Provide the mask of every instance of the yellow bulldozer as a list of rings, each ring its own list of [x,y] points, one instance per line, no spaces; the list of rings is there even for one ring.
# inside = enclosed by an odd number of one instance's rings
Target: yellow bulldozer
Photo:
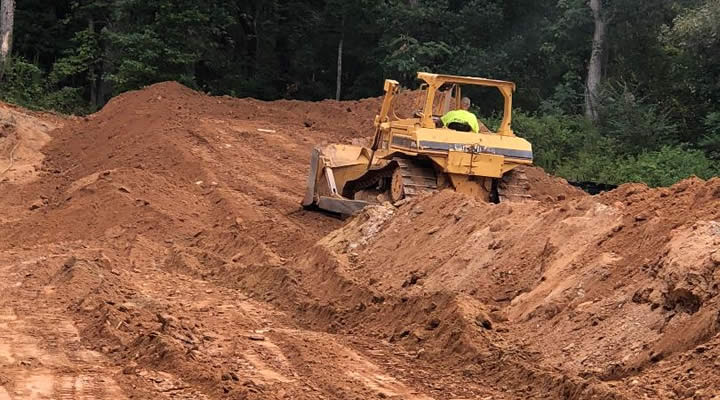
[[[387,201],[395,203],[424,191],[435,191],[448,187],[488,202],[498,202],[509,195],[522,196],[522,190],[515,190],[519,185],[511,179],[513,170],[520,166],[533,164],[532,146],[528,141],[515,135],[511,127],[512,97],[516,87],[512,82],[472,77],[443,75],[421,72],[417,74],[421,83],[417,108],[411,118],[399,118],[394,111],[394,104],[401,87],[396,80],[386,80],[384,86],[385,94],[380,112],[375,119],[375,133],[371,147],[335,144],[313,148],[307,184],[307,191],[302,203],[305,208],[317,208],[339,214],[353,214],[369,204]],[[462,87],[468,85],[498,88],[504,99],[503,118],[496,133],[482,126],[478,133],[452,129],[443,125],[441,117],[448,111],[461,108]]]

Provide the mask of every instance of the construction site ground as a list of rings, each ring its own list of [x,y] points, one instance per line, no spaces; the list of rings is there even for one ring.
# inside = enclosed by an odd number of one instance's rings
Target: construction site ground
[[[489,205],[448,190],[421,196],[399,205],[371,206],[355,217],[344,219],[301,209],[311,148],[322,143],[356,143],[370,136],[380,99],[340,102],[263,101],[206,96],[174,83],[163,83],[116,97],[98,113],[85,117],[64,117],[0,105],[0,399],[671,399],[720,400],[720,180],[687,179],[671,187],[654,189],[632,183],[593,197],[535,168],[525,170],[532,197]]]

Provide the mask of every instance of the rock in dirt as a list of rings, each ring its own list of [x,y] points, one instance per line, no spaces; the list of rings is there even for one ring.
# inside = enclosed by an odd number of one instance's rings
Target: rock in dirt
[[[120,304],[118,307],[118,311],[125,312],[127,312],[134,309],[137,306],[133,303],[129,302],[127,302]]]
[[[68,270],[74,267],[77,262],[77,258],[75,256],[71,256],[67,259],[66,259],[62,266],[63,270],[67,271]]]
[[[37,200],[33,202],[32,202],[29,207],[29,210],[36,210],[44,206],[44,202],[41,200]]]
[[[643,212],[635,216],[635,221],[641,222],[642,221],[646,221],[649,217],[649,215],[648,214]]]
[[[476,325],[485,329],[491,330],[492,328],[492,322],[489,317],[489,316],[483,313],[479,314],[475,317],[475,323]]]
[[[393,204],[396,207],[400,207],[406,204],[410,201],[408,198],[405,198],[398,201]]]
[[[157,313],[159,314],[156,314],[157,319],[162,325],[161,329],[164,330],[169,326],[175,325],[179,322],[178,321],[175,317],[169,314],[163,314]]]
[[[426,326],[426,330],[433,330],[440,326],[440,320],[435,318],[433,319],[431,319]]]
[[[137,363],[131,361],[123,368],[122,372],[127,375],[134,374],[137,372]]]
[[[710,257],[712,262],[717,266],[720,265],[720,250],[716,250],[716,251],[712,253]]]
[[[403,282],[402,287],[404,288],[412,286],[418,283],[418,281],[425,275],[421,275],[416,272],[412,272],[410,276]]]

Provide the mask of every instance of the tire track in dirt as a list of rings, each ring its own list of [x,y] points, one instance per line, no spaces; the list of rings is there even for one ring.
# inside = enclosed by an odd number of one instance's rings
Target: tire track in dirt
[[[3,265],[0,269],[0,276],[5,277],[0,283],[0,293],[5,294],[0,301],[0,362],[2,369],[4,393],[0,391],[0,399],[38,399],[45,398],[68,399],[127,399],[112,377],[114,372],[101,354],[82,348],[79,334],[72,321],[62,316],[62,310],[50,304],[46,299],[54,293],[52,287],[37,288],[25,287],[22,280],[16,280],[23,265],[31,265],[33,261],[5,264],[7,260],[2,260]],[[30,304],[18,302],[20,298],[35,299]]]
[[[154,304],[153,309],[171,309],[173,304],[186,305],[181,312],[196,324],[206,327],[202,334],[212,338],[212,344],[198,350],[213,360],[207,364],[222,364],[221,378],[230,376],[224,381],[231,385],[234,380],[250,387],[259,387],[265,396],[279,396],[292,394],[293,398],[363,398],[357,394],[365,392],[411,399],[426,399],[431,397],[424,396],[402,384],[351,348],[338,343],[332,335],[309,331],[297,327],[291,317],[269,305],[248,298],[243,293],[231,288],[218,287],[215,283],[174,273],[158,270],[148,274],[138,285],[138,296],[147,299],[169,299],[166,304]],[[308,365],[319,366],[320,372],[314,368],[302,369]],[[327,370],[328,365],[338,366]],[[353,382],[346,386],[343,382]]]
[[[248,298],[240,291],[216,286],[212,282],[162,270],[145,263],[130,269],[114,249],[73,243],[18,252],[14,257],[25,262],[11,264],[1,273],[16,280],[13,294],[24,299],[35,299],[33,304],[43,311],[31,313],[27,308],[17,309],[18,313],[32,314],[19,322],[15,313],[2,319],[14,322],[3,332],[3,338],[14,337],[19,340],[3,340],[2,352],[14,361],[20,358],[19,348],[39,361],[30,375],[10,374],[9,393],[17,393],[18,398],[124,398],[121,391],[150,394],[162,398],[171,391],[173,398],[213,398],[223,396],[219,389],[235,396],[254,398],[332,399],[337,398],[359,399],[375,396],[415,399],[429,399],[420,389],[412,389],[347,343],[341,343],[332,335],[304,330],[296,326],[290,317],[268,305]],[[165,343],[159,347],[151,341],[157,334]],[[113,361],[125,366],[121,375],[118,367],[109,368]],[[176,343],[191,351],[176,353]],[[166,353],[160,358],[153,358],[157,349]],[[42,250],[54,255],[35,257]],[[64,316],[67,310],[79,310],[70,314],[73,319]],[[313,365],[306,372],[300,366],[304,364]],[[163,362],[168,357],[180,362]],[[97,260],[112,268],[106,270]],[[137,330],[136,325],[150,328]]]

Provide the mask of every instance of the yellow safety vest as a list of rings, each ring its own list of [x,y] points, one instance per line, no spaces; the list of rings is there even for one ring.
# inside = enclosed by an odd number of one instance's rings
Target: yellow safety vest
[[[465,110],[453,110],[445,114],[441,119],[445,127],[451,123],[455,122],[468,124],[471,128],[473,132],[478,133],[479,131],[479,124],[477,119],[475,115]]]

